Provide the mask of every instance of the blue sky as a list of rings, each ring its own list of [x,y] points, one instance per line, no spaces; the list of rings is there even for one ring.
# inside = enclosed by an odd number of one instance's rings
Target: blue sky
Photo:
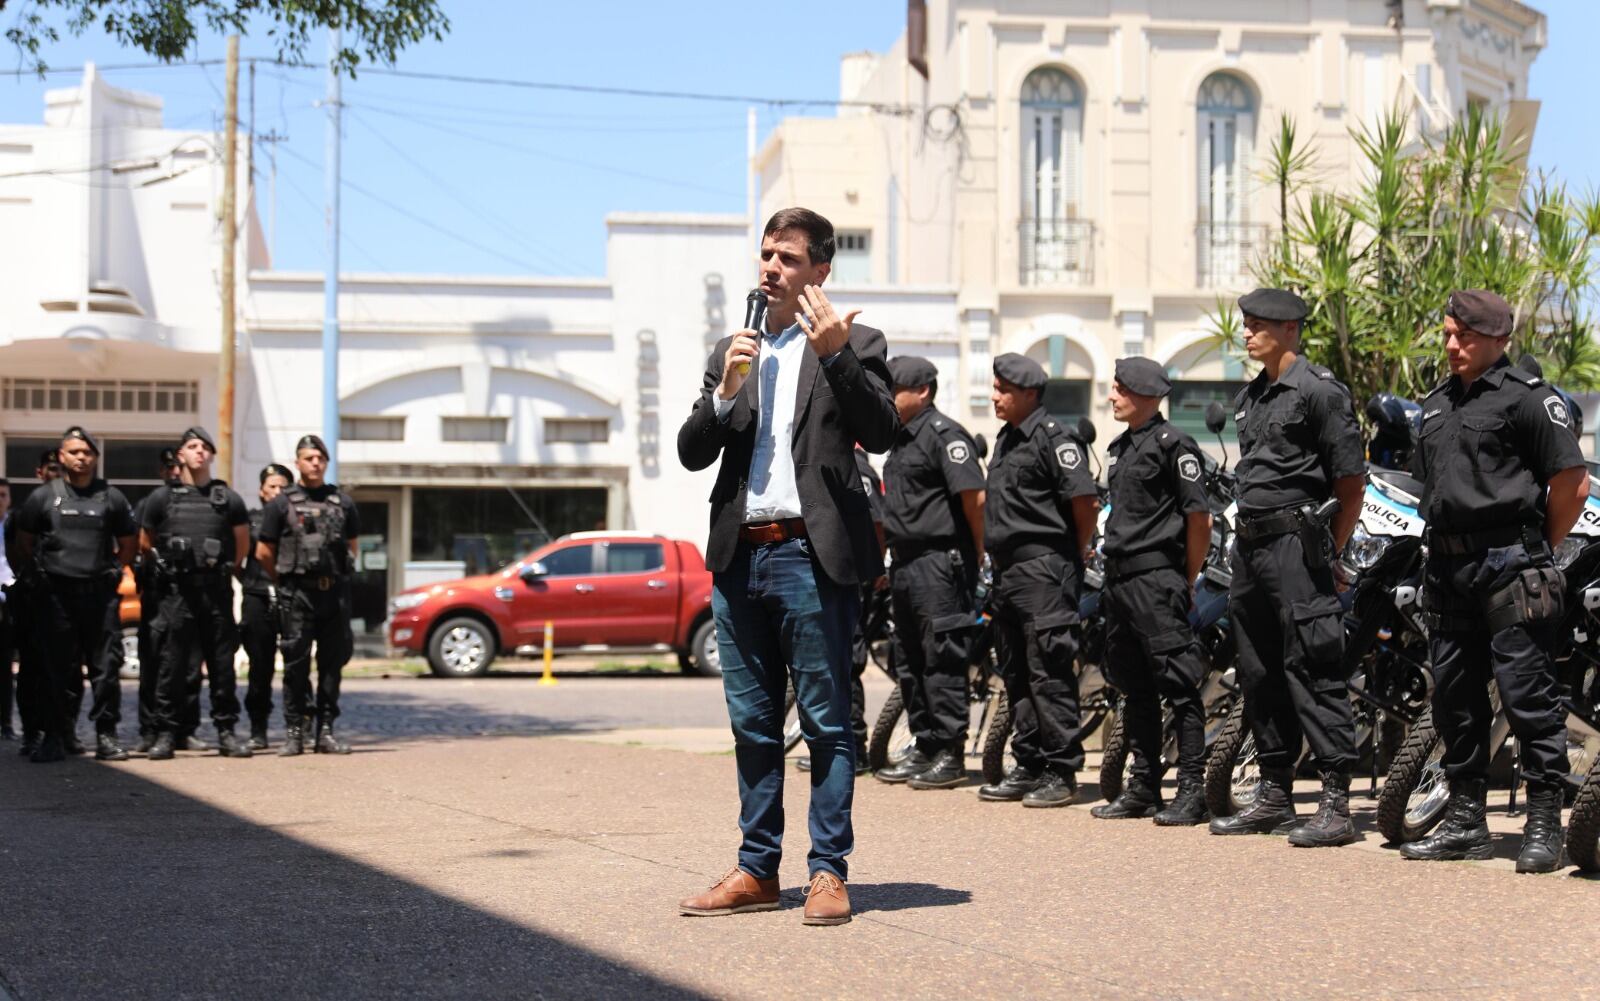
[[[743,212],[745,201],[745,105],[589,96],[364,75],[345,83],[343,264],[346,270],[603,275],[605,213],[630,210]],[[671,4],[610,0],[568,5],[476,1],[445,4],[454,26],[446,39],[405,51],[398,68],[417,71],[783,98],[836,97],[840,54],[889,48],[903,28],[904,4],[894,0],[814,0],[775,33],[761,9],[726,0]],[[323,142],[322,73],[262,65],[255,80],[256,129],[287,137],[273,146],[257,146],[263,224],[267,222],[268,149],[277,150],[275,263],[280,268],[321,269],[323,261],[321,209]],[[1600,4],[1590,0],[1544,0],[1536,5],[1550,16],[1550,45],[1535,63],[1530,91],[1543,102],[1533,160],[1582,190],[1598,179],[1588,46],[1600,32]],[[209,129],[221,121],[222,68],[181,66],[107,72],[113,84],[160,94],[169,127]],[[0,123],[39,122],[44,89],[74,83],[71,75],[0,77]],[[67,37],[45,54],[52,67],[151,62],[95,30],[81,38]],[[196,45],[195,59],[221,58],[223,41],[209,34]],[[244,55],[272,56],[265,36],[243,40]],[[763,135],[786,112],[760,108]],[[247,115],[247,77],[242,76],[241,115]],[[306,57],[323,58],[320,41]]]

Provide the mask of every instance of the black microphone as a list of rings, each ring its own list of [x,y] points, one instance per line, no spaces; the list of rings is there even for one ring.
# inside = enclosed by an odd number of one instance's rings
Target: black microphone
[[[755,288],[747,295],[744,328],[760,333],[767,306],[767,296],[761,288]],[[739,365],[741,375],[748,375],[750,364],[742,361]]]

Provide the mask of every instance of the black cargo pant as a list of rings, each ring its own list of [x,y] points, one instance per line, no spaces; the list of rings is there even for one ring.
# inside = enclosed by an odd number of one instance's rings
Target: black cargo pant
[[[1165,698],[1171,708],[1177,742],[1180,785],[1201,785],[1205,769],[1205,722],[1200,690],[1208,664],[1187,615],[1192,596],[1182,573],[1173,567],[1140,571],[1108,582],[1103,594],[1107,634],[1105,662],[1108,680],[1124,695],[1122,713],[1136,781],[1154,790],[1164,774],[1161,699]]]
[[[277,624],[270,594],[247,591],[242,595],[240,627],[242,643],[248,658],[248,683],[244,703],[246,712],[253,727],[266,725],[272,711],[272,685],[277,653]]]
[[[892,607],[900,656],[897,666],[897,679],[910,726],[920,750],[929,756],[941,750],[963,750],[969,723],[968,679],[968,651],[976,623],[968,565],[949,550],[930,550],[902,562],[897,560],[891,569]]]
[[[861,609],[852,638],[851,727],[859,762],[866,762],[869,732],[865,716],[865,696],[863,678],[869,658],[869,646],[877,637],[867,635],[867,631],[874,618],[874,607],[881,599],[874,582],[860,585]]]
[[[342,669],[351,656],[353,645],[349,578],[340,577],[321,578],[284,576],[277,589],[279,645],[284,661],[283,697],[286,725],[293,726],[311,722],[315,718],[329,723],[339,715],[338,701]],[[317,673],[314,703],[310,675],[314,645]]]
[[[14,688],[16,709],[24,735],[36,735],[46,729],[47,705],[46,679],[50,676],[44,647],[40,642],[42,624],[39,618],[41,606],[36,591],[19,581],[10,589],[7,601],[16,666],[15,684]]]
[[[159,597],[158,613],[152,625],[152,644],[158,656],[154,730],[176,734],[192,733],[188,704],[194,687],[198,682],[198,666],[203,660],[209,681],[212,721],[219,732],[233,729],[239,717],[234,658],[240,641],[233,614],[231,581],[224,571],[180,575],[158,580],[153,590]]]
[[[137,637],[139,664],[138,695],[138,718],[140,735],[151,739],[160,728],[156,726],[157,698],[161,668],[161,652],[154,639],[153,627],[159,611],[161,597],[152,578],[141,582],[140,620]],[[182,724],[176,732],[180,737],[192,736],[200,726],[200,708],[202,681],[202,660],[200,647],[192,648],[187,671],[187,687],[182,716]]]
[[[44,711],[42,731],[64,737],[73,732],[83,693],[84,669],[87,665],[92,702],[89,717],[98,733],[115,734],[120,717],[121,692],[119,674],[123,659],[116,577],[107,574],[90,580],[48,576],[39,594],[39,635],[36,640],[43,648],[45,675],[42,680]]]
[[[1319,769],[1348,773],[1355,764],[1354,724],[1343,662],[1343,614],[1330,567],[1308,568],[1299,534],[1286,534],[1249,542],[1240,540],[1233,559],[1229,609],[1238,649],[1238,671],[1245,707],[1263,768],[1292,769],[1297,763],[1305,740]]]
[[[1071,780],[1084,763],[1076,666],[1079,583],[1078,564],[1055,552],[997,568],[993,617],[997,659],[1005,681],[1013,722],[1012,750],[1018,764],[1034,773],[1046,769]]]
[[[15,703],[15,684],[13,667],[16,651],[16,632],[11,603],[9,599],[0,603],[0,732],[8,733],[12,732],[13,707]]]
[[[1510,583],[1517,573],[1534,565],[1523,546],[1516,545],[1463,556],[1430,555],[1425,572],[1425,607],[1440,612],[1440,622],[1430,630],[1430,649],[1435,685],[1432,695],[1433,718],[1443,746],[1442,765],[1450,781],[1484,779],[1492,757],[1489,739],[1493,713],[1487,689],[1491,676],[1499,689],[1502,708],[1519,743],[1522,769],[1530,787],[1556,787],[1571,770],[1567,752],[1566,718],[1550,653],[1558,638],[1559,624],[1519,624],[1492,632],[1483,613],[1486,596]]]

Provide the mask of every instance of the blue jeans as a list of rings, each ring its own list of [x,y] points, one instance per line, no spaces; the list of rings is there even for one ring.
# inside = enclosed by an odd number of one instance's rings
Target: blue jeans
[[[784,758],[783,735],[786,680],[792,674],[803,732],[812,756],[808,872],[829,871],[841,879],[847,878],[846,857],[854,847],[851,817],[856,753],[851,728],[851,641],[861,605],[857,588],[833,583],[816,565],[808,539],[757,546],[740,544],[729,570],[714,575],[713,608],[726,699],[734,738],[743,840],[737,861],[741,869],[760,879],[776,878],[782,853]]]

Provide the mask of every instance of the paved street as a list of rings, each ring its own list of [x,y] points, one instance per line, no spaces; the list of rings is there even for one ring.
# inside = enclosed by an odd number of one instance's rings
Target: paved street
[[[733,860],[736,798],[717,681],[669,677],[568,677],[551,689],[524,678],[351,680],[346,689],[354,756],[236,761],[185,753],[172,763],[29,765],[9,753],[0,760],[0,995],[24,1001],[59,998],[348,998],[1004,996],[1183,997],[1597,996],[1585,930],[1600,906],[1600,885],[1571,875],[1515,877],[1503,858],[1487,864],[1416,865],[1374,845],[1368,801],[1359,801],[1366,844],[1333,852],[1290,851],[1278,838],[1217,839],[1198,831],[1093,821],[1085,805],[1051,812],[978,802],[972,790],[918,793],[861,782],[851,886],[859,917],[845,929],[809,929],[799,925],[799,888],[805,879],[804,783],[790,782],[784,909],[726,920],[676,917],[675,899],[710,882]],[[873,680],[874,704],[888,686]]]

